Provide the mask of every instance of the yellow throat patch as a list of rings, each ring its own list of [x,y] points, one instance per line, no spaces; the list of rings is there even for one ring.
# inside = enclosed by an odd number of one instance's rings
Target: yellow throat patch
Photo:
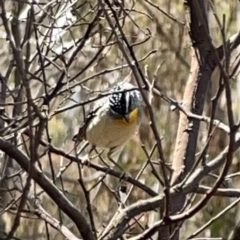
[[[134,123],[134,121],[135,123],[138,117],[139,111],[138,107],[137,109],[136,107],[129,115],[129,121],[125,121],[127,120],[124,118],[115,120],[120,124],[125,124],[125,125]]]

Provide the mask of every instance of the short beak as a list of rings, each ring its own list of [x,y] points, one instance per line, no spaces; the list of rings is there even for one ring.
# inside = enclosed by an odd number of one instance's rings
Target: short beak
[[[127,114],[123,116],[127,123],[129,123],[130,119],[130,115],[128,114]]]

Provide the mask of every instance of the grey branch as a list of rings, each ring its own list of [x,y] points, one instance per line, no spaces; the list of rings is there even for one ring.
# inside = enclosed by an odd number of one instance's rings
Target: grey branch
[[[85,218],[81,213],[57,188],[46,176],[43,172],[36,168],[34,165],[32,168],[33,173],[32,175],[34,180],[38,183],[40,187],[44,189],[48,195],[52,198],[59,207],[76,225],[83,238],[87,240],[95,240],[95,238],[90,228],[90,227]],[[30,161],[28,157],[19,149],[15,146],[1,138],[0,139],[0,149],[5,153],[16,161],[24,170],[28,172],[30,165]]]

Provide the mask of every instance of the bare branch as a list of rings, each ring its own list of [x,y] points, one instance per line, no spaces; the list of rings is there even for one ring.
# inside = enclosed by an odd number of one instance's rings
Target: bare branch
[[[55,202],[60,208],[64,212],[73,220],[77,227],[83,238],[87,240],[94,240],[95,238],[85,218],[75,206],[58,190],[56,186],[54,186],[44,174],[33,165],[32,170],[33,181],[34,180],[37,182]],[[30,168],[30,161],[28,157],[16,147],[6,141],[2,138],[0,138],[0,149],[4,152],[9,156],[17,161],[20,166],[26,171],[28,172]]]

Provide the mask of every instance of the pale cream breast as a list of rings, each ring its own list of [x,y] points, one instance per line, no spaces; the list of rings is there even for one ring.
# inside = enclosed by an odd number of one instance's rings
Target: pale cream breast
[[[106,148],[110,148],[122,145],[128,140],[129,140],[134,133],[137,132],[139,126],[137,122],[129,124],[127,124],[119,123],[119,120],[108,118],[110,117],[106,115],[101,117],[101,121],[95,119],[90,123],[88,128],[87,129],[86,137],[87,139],[90,143],[99,147]]]

